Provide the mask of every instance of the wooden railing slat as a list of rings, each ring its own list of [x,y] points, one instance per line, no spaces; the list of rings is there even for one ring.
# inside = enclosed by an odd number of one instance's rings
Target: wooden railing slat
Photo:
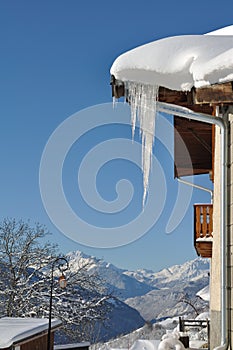
[[[205,240],[205,238],[208,238],[213,236],[213,205],[211,204],[195,204],[194,207],[194,231],[195,229],[194,236],[194,244],[198,253],[198,255],[200,255],[204,257],[211,257],[212,251],[212,246],[209,246],[209,245],[208,240]],[[203,238],[203,241],[197,239]]]

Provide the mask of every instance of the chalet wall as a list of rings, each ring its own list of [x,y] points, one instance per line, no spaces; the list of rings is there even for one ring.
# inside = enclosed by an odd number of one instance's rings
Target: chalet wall
[[[220,283],[221,280],[220,275],[220,267],[221,269],[220,260],[220,200],[219,202],[220,194],[220,168],[221,164],[220,153],[220,131],[219,127],[216,127],[215,134],[215,149],[214,160],[215,158],[214,167],[214,175],[215,173],[214,182],[213,211],[213,244],[211,264],[211,273],[210,286],[211,290],[210,297],[211,295],[210,304],[210,316],[211,320],[210,329],[210,348],[212,349],[220,344],[220,334],[221,306],[221,301],[220,294],[221,290]]]
[[[220,254],[220,203],[219,199],[220,197],[220,137],[218,128],[216,128],[215,166],[214,169],[215,173],[214,186],[214,203],[213,226],[214,237],[213,246],[213,251],[211,265],[211,299],[210,303],[211,321],[210,339],[211,349],[219,345],[220,345],[221,315],[220,280],[221,282],[220,269],[221,265]],[[227,238],[227,269],[228,283],[227,287],[228,293],[228,309],[230,316],[228,321],[229,327],[230,344],[232,349],[233,343],[233,325],[231,320],[233,320],[233,312],[232,308],[233,302],[233,108],[231,105],[227,112],[227,117],[229,122],[228,149],[228,177],[227,181],[228,197],[228,207]]]
[[[229,114],[229,140],[228,145],[229,143],[228,152],[229,157],[228,170],[228,201],[229,205],[228,210],[229,217],[228,224],[228,269],[228,279],[229,283],[228,287],[229,293],[229,303],[230,317],[229,321],[230,325],[229,329],[231,342],[231,348],[233,345],[233,331],[231,323],[233,319],[233,312],[232,308],[233,302],[233,106],[232,108],[232,114]]]
[[[18,349],[17,346],[20,346],[20,350],[47,350],[47,334],[45,334],[32,339],[18,345],[16,345],[16,349]],[[53,349],[54,339],[54,334],[52,331],[51,336],[51,350]]]

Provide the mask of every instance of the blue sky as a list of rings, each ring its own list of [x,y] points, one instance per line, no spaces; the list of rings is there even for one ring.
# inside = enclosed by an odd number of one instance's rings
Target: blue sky
[[[8,216],[45,224],[52,233],[50,239],[57,243],[63,253],[78,249],[128,269],[147,268],[156,270],[194,258],[192,212],[192,205],[180,225],[170,234],[164,233],[167,222],[167,217],[171,211],[177,189],[177,182],[173,179],[172,161],[160,141],[155,141],[155,152],[166,174],[169,192],[164,211],[154,227],[150,231],[134,242],[120,247],[105,249],[87,247],[69,239],[57,229],[48,216],[42,202],[39,185],[39,170],[42,153],[50,136],[59,125],[72,115],[92,106],[111,102],[111,95],[109,70],[114,59],[123,52],[142,44],[168,36],[184,34],[200,34],[232,24],[232,4],[230,0],[221,2],[221,16],[218,2],[206,1],[187,2],[182,0],[178,2],[138,1],[81,1],[75,0],[57,1],[0,1],[0,104],[1,126],[0,219]],[[131,138],[130,126],[124,125],[112,125],[92,130],[71,148],[64,166],[64,190],[69,201],[77,214],[87,221],[102,227],[124,224],[140,213],[142,192],[140,171],[133,163],[119,159],[115,162],[109,162],[98,174],[96,185],[105,200],[113,200],[116,194],[114,188],[116,182],[125,177],[135,186],[133,202],[117,215],[105,215],[92,210],[85,204],[76,185],[77,168],[84,155],[97,143],[110,138]],[[195,190],[191,202],[209,202],[209,195]],[[206,185],[210,185],[206,178],[197,180]]]

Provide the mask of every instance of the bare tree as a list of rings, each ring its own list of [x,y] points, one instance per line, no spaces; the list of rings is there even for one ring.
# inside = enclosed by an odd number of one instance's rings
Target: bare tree
[[[4,219],[0,224],[0,271],[1,275],[0,284],[0,312],[1,316],[21,317],[33,315],[37,317],[48,317],[49,313],[49,306],[51,279],[51,265],[58,256],[57,246],[43,240],[49,233],[45,227],[40,224],[36,224],[32,227],[28,222],[18,221],[14,219]],[[89,273],[88,263],[80,263],[76,267],[71,269],[66,272],[67,286],[65,290],[60,288],[57,282],[58,274],[58,270],[54,271],[53,305],[52,312],[52,316],[61,319],[65,327],[66,331],[75,336],[76,340],[89,339],[90,333],[90,329],[94,330],[102,322],[106,319],[106,315],[109,309],[110,305],[107,301],[111,296],[106,293],[103,287],[104,283],[96,274]]]
[[[192,299],[191,299],[187,293],[183,293],[179,301],[181,304],[181,302],[186,304],[190,306],[194,311],[197,317],[199,315],[202,310],[198,308],[201,306],[199,305],[195,305],[197,302],[198,298]]]
[[[36,223],[33,228],[27,223],[13,219],[5,219],[0,224],[0,267],[1,271],[0,288],[0,310],[2,315],[11,316],[15,317],[24,315],[29,313],[33,304],[39,304],[40,300],[39,298],[40,291],[46,281],[41,272],[44,267],[49,263],[52,254],[56,254],[56,247],[49,243],[40,244],[38,241],[46,236],[49,232],[41,225]]]

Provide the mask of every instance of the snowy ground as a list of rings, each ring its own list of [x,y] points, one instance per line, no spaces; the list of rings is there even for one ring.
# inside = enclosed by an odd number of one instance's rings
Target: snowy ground
[[[173,318],[169,318],[165,320],[158,323],[152,324],[147,324],[143,327],[127,335],[118,338],[103,344],[96,344],[91,346],[91,350],[116,350],[120,349],[141,350],[183,350],[185,349],[182,343],[178,339],[180,335],[184,335],[179,332],[178,321],[179,317],[175,317]],[[205,329],[199,331],[196,329],[190,329],[185,335],[189,335],[189,348],[196,349],[206,347],[208,339],[207,338],[207,333]],[[208,312],[201,314],[195,319],[206,320],[209,316]]]

